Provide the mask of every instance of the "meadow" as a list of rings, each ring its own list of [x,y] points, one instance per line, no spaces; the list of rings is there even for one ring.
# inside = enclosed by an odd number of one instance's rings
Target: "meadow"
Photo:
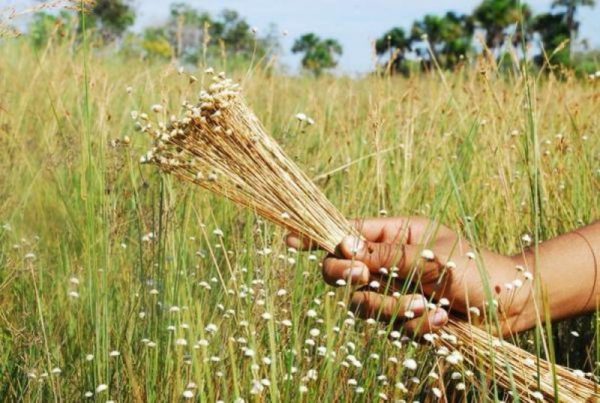
[[[369,401],[382,400],[433,401],[441,389],[458,401],[503,400],[510,397],[475,368],[441,366],[428,346],[415,342],[399,328],[355,318],[346,305],[350,288],[333,289],[322,282],[319,264],[324,254],[292,251],[282,242],[286,233],[246,210],[138,163],[151,141],[135,129],[131,111],[149,111],[157,102],[176,110],[183,100],[195,100],[206,78],[203,65],[181,69],[177,63],[148,62],[56,44],[35,52],[23,39],[0,43],[0,401],[178,401],[192,398],[201,401]],[[525,234],[546,239],[600,218],[600,82],[519,69],[500,73],[492,62],[483,59],[455,73],[435,71],[411,76],[368,76],[358,79],[325,75],[318,77],[280,75],[256,62],[251,70],[216,65],[241,82],[249,105],[294,161],[304,169],[346,216],[419,215],[437,219],[459,232],[471,221],[481,244],[505,254],[520,252]],[[550,346],[550,360],[598,375],[599,350],[596,314],[544,328],[510,339],[524,348],[541,354],[540,343]],[[460,175],[451,182],[447,167],[451,164]],[[296,117],[301,113],[315,121],[311,124]],[[416,358],[417,366],[404,365],[407,358]]]

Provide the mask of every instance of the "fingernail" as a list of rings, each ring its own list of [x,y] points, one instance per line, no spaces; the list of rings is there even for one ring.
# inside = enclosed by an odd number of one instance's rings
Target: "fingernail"
[[[365,281],[365,274],[366,268],[362,266],[356,266],[345,270],[344,275],[345,280],[350,280],[353,284],[360,283],[364,283]]]
[[[438,309],[434,314],[433,318],[433,322],[434,326],[439,327],[444,325],[447,321],[447,313],[442,309]]]
[[[356,254],[365,248],[365,242],[361,239],[355,236],[346,236],[343,240],[342,242],[345,249],[353,254]]]
[[[426,302],[423,298],[415,298],[410,302],[408,306],[408,310],[412,311],[417,314],[421,314],[425,310],[425,306]]]

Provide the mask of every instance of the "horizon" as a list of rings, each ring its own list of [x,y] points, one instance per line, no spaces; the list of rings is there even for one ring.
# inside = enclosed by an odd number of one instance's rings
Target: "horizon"
[[[481,0],[467,0],[458,5],[449,0],[423,0],[419,2],[403,5],[391,0],[373,0],[367,3],[360,0],[350,0],[342,2],[338,0],[306,0],[301,3],[295,2],[274,2],[267,0],[230,0],[214,1],[191,0],[183,2],[197,9],[216,15],[224,9],[234,9],[252,26],[258,28],[260,34],[265,34],[273,23],[277,26],[281,48],[281,63],[292,72],[298,72],[301,56],[292,54],[290,50],[295,39],[304,33],[313,32],[321,37],[337,39],[344,51],[334,72],[346,74],[361,74],[371,71],[374,66],[371,42],[380,37],[387,30],[396,26],[409,29],[413,21],[427,14],[442,14],[448,11],[470,13]],[[132,29],[138,33],[145,27],[164,23],[169,16],[169,7],[175,1],[159,2],[147,0],[133,0],[131,4],[136,13],[136,21]],[[600,5],[594,8],[581,8],[577,14],[581,23],[578,43],[587,38],[592,48],[600,48],[600,26],[594,22],[600,21]],[[550,9],[551,0],[535,0],[527,2],[537,14]],[[9,7],[22,7],[36,3],[31,0],[20,2],[16,0],[0,0],[0,8]],[[283,30],[288,32],[287,36],[282,35]]]

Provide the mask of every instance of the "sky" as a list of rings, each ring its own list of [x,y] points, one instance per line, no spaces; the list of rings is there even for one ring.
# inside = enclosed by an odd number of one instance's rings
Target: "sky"
[[[187,0],[185,2],[200,10],[204,10],[216,14],[226,7],[238,11],[254,27],[264,34],[272,23],[276,24],[280,32],[287,31],[289,35],[280,37],[283,48],[282,62],[295,69],[299,63],[299,57],[291,54],[290,49],[295,38],[307,32],[313,32],[322,37],[335,38],[342,44],[344,52],[339,61],[338,70],[345,73],[362,73],[371,70],[373,63],[371,43],[391,27],[398,26],[409,29],[413,21],[428,13],[442,14],[449,10],[465,13],[471,12],[480,0],[320,0]],[[136,30],[148,25],[159,24],[168,18],[171,1],[155,0],[131,0],[137,13]],[[579,11],[579,17],[581,21],[580,38],[588,38],[594,47],[600,47],[600,3],[594,9],[584,8]],[[548,11],[553,0],[529,0],[528,4],[537,12]],[[26,4],[35,2],[31,0],[0,0],[0,7],[9,6],[21,8]]]

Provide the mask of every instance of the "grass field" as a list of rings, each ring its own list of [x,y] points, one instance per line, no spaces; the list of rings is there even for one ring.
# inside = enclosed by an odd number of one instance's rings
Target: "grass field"
[[[180,74],[177,65],[155,64],[56,46],[35,53],[23,40],[0,42],[0,401],[80,401],[87,397],[100,401],[178,401],[187,397],[204,401],[313,401],[434,400],[434,387],[455,391],[456,400],[504,399],[508,396],[473,368],[440,366],[427,346],[389,337],[390,326],[352,319],[345,303],[349,290],[329,288],[322,282],[319,265],[322,255],[287,251],[282,232],[249,212],[139,164],[140,157],[151,141],[135,130],[130,111],[149,111],[153,104],[162,103],[175,111],[184,99],[195,100],[202,85],[204,65]],[[242,82],[248,103],[287,152],[310,175],[347,216],[422,215],[438,219],[459,232],[469,215],[482,245],[507,254],[520,251],[522,234],[538,234],[543,240],[600,218],[600,82],[552,78],[544,74],[500,74],[482,61],[478,67],[453,74],[436,72],[406,77],[318,78],[280,76],[260,69],[230,73]],[[529,332],[512,341],[534,352],[544,336],[557,362],[598,374],[597,315],[555,325],[551,337]],[[302,112],[316,121],[313,126],[298,121],[294,115]],[[406,357],[417,357],[416,371],[402,366]],[[456,186],[448,179],[449,165],[458,174]]]

